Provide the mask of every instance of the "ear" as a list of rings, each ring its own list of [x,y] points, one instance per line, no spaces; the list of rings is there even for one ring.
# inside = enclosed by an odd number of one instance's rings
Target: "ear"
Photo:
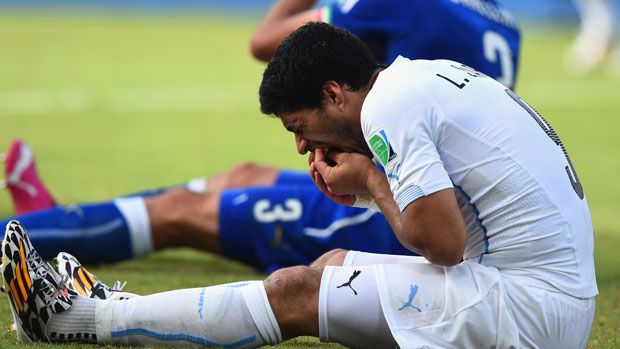
[[[323,85],[323,90],[325,101],[325,106],[331,105],[339,109],[343,109],[344,105],[344,93],[343,89],[341,85],[334,81],[328,81]]]

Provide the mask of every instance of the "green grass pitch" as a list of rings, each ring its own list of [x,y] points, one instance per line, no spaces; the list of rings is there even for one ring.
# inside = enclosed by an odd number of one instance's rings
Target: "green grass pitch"
[[[178,183],[193,177],[216,174],[239,162],[249,160],[287,167],[304,168],[305,160],[296,155],[292,136],[282,131],[279,121],[262,116],[258,110],[257,89],[263,66],[249,57],[248,40],[257,17],[233,19],[214,16],[144,16],[117,14],[87,15],[21,12],[0,14],[0,37],[3,43],[0,55],[0,148],[5,148],[13,137],[22,137],[31,143],[38,157],[39,170],[59,201],[69,203],[100,200],[143,189]],[[546,116],[563,139],[582,182],[592,212],[595,229],[597,276],[600,292],[597,302],[597,311],[589,347],[594,348],[620,347],[620,172],[618,122],[620,77],[604,70],[587,77],[572,76],[563,69],[562,55],[573,34],[570,30],[542,30],[527,27],[524,33],[524,46],[517,92]],[[146,293],[264,277],[250,268],[209,255],[188,250],[172,250],[112,266],[91,267],[92,271],[106,281],[127,280],[130,292]],[[3,299],[0,303],[0,348],[15,347],[15,337],[8,329],[11,322],[7,302]],[[284,348],[304,348],[318,345],[316,340],[303,338],[279,345]],[[8,196],[1,194],[0,216],[8,216],[12,211]],[[36,345],[45,348],[61,347],[54,345]]]

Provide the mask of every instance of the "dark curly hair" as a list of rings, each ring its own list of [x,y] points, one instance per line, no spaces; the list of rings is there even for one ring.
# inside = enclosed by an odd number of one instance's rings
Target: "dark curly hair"
[[[325,23],[311,22],[299,28],[290,34],[280,45],[265,70],[259,92],[259,96],[262,113],[276,116],[305,109],[323,109],[323,86],[328,81],[334,81],[340,84],[347,84],[352,91],[359,90],[369,82],[375,70],[379,67],[385,67],[382,63],[376,60],[361,40],[347,31]]]

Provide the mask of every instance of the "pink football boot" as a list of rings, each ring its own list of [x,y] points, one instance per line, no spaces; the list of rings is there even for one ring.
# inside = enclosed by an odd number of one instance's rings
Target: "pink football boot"
[[[16,139],[10,144],[9,149],[4,158],[5,185],[8,189],[11,195],[16,214],[22,214],[52,207],[56,205],[55,201],[42,182],[37,173],[34,155],[32,149],[22,140]]]

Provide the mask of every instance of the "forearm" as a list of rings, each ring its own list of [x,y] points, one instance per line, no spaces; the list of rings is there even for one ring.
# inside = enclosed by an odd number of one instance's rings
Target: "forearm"
[[[417,253],[422,254],[422,251],[417,247],[408,242],[411,241],[404,236],[402,219],[402,215],[399,208],[394,200],[393,195],[390,189],[386,176],[378,170],[369,172],[367,183],[367,187],[371,195],[384,216],[390,225],[396,236],[405,247]]]
[[[453,188],[448,188],[434,192],[410,202],[402,212],[395,201],[386,175],[380,171],[370,159],[364,155],[356,153],[333,153],[327,160],[322,148],[315,149],[315,157],[311,159],[311,173],[321,191],[338,203],[352,206],[359,196],[370,195],[390,225],[399,241],[407,248],[423,256],[432,263],[449,266],[459,263],[463,256],[467,235],[460,209]],[[331,160],[332,166],[326,161]]]
[[[264,23],[282,19],[302,12],[313,7],[317,0],[280,0],[275,3],[270,9],[264,17],[261,25]]]
[[[303,12],[312,8],[315,4],[317,0],[280,0],[274,4],[257,27],[251,39],[251,45],[252,53],[255,57],[264,61],[268,61],[275,51],[282,40],[290,33],[310,20],[319,20],[311,14],[303,14]]]

